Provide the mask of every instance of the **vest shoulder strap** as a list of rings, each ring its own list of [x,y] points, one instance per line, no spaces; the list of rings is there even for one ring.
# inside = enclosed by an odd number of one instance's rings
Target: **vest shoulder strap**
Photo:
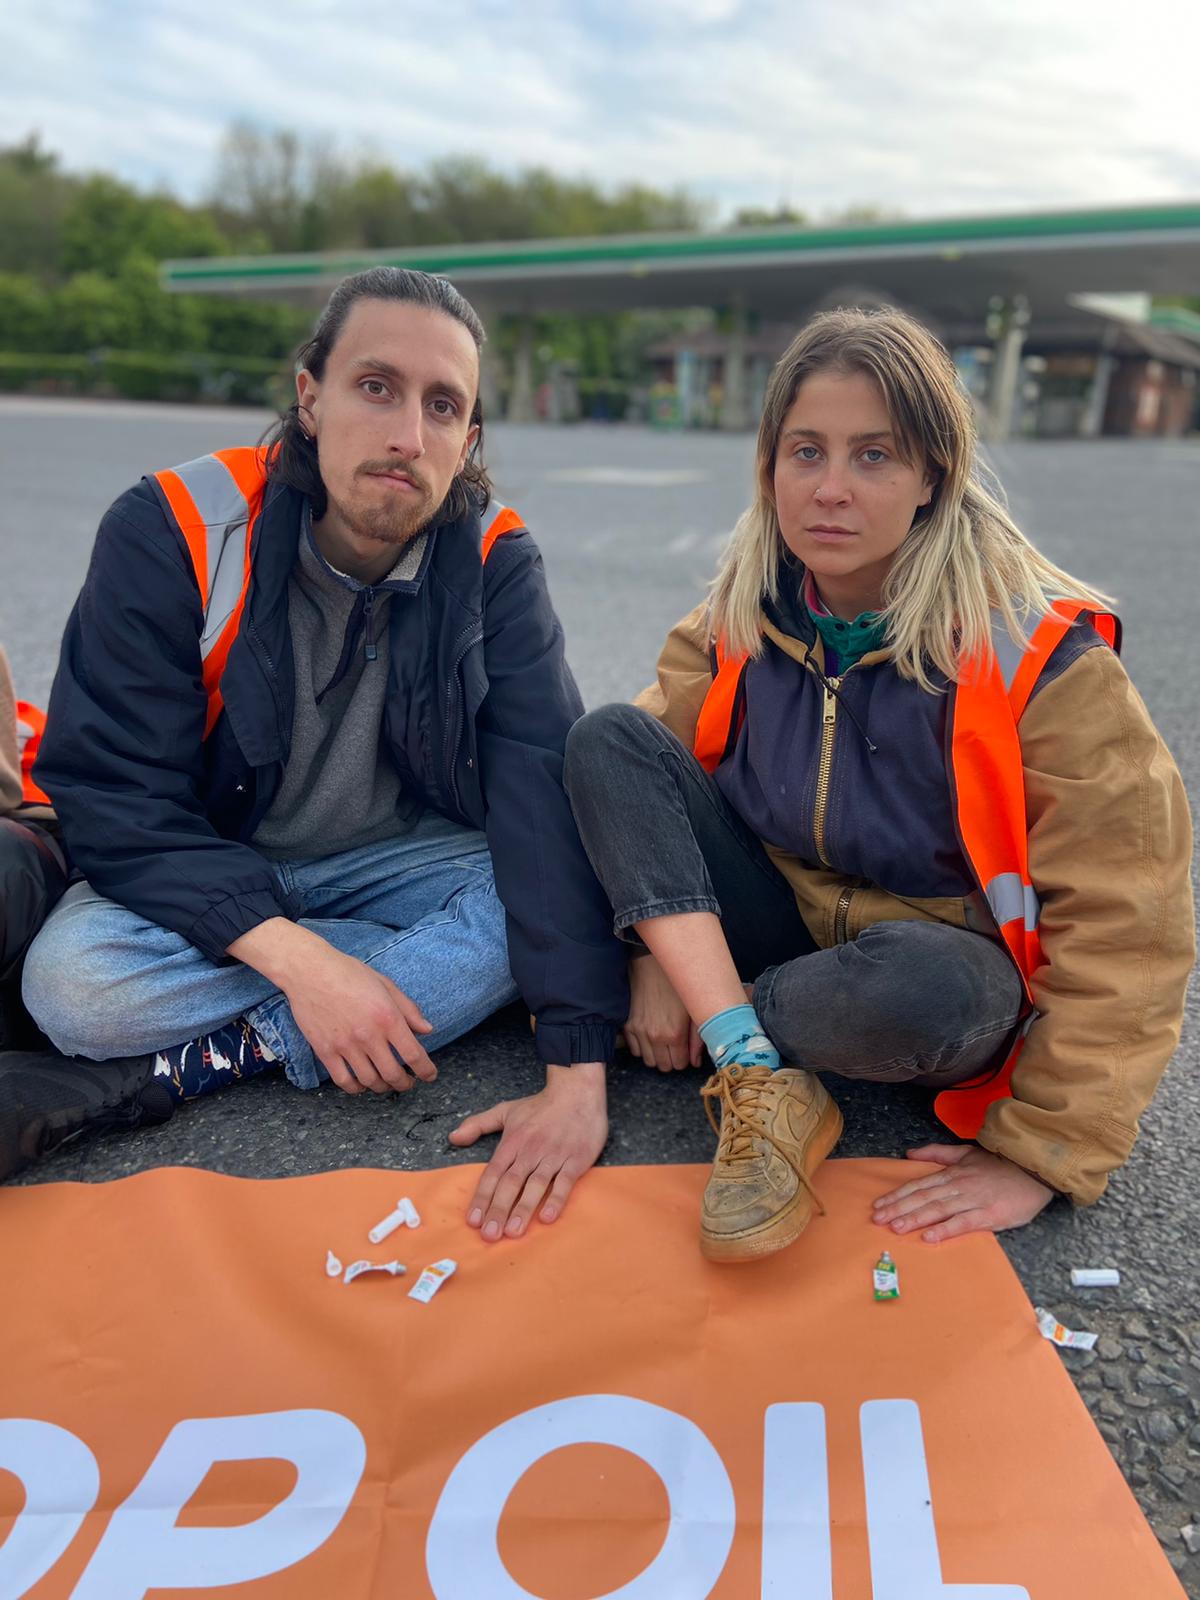
[[[1029,872],[1023,762],[1018,724],[1040,675],[1058,644],[1077,620],[1086,617],[1109,647],[1120,648],[1120,619],[1078,601],[1057,600],[1034,629],[1027,648],[1016,645],[999,617],[993,623],[993,664],[966,676],[956,691],[952,719],[951,764],[958,823],[964,851],[1032,1004],[1031,979],[1045,959],[1040,940],[1040,901]],[[963,1138],[978,1135],[990,1104],[1010,1095],[1012,1071],[1024,1037],[1023,1031],[999,1071],[943,1091],[935,1099],[935,1110],[942,1121]]]
[[[22,798],[24,803],[50,804],[50,797],[34,782],[32,770],[46,726],[47,718],[45,711],[29,702],[18,699],[15,703],[16,729],[22,778]]]
[[[248,447],[219,451],[154,475],[156,484],[178,526],[188,551],[201,600],[203,619],[200,646],[203,679],[208,698],[205,738],[212,731],[223,705],[219,681],[239,627],[249,586],[253,532],[263,504],[269,461],[266,447]]]
[[[712,774],[730,752],[736,740],[744,715],[743,677],[749,653],[730,651],[722,638],[710,641],[709,655],[713,681],[699,712],[693,743],[693,753],[706,771]]]
[[[995,664],[1015,718],[1019,722],[1041,674],[1054,650],[1072,626],[1081,619],[1090,623],[1109,647],[1119,653],[1121,640],[1121,620],[1113,613],[1098,611],[1079,600],[1057,599],[1035,627],[1026,648],[1013,640],[1001,615],[993,613],[991,639]],[[988,675],[983,671],[975,680],[980,681]]]
[[[523,519],[517,511],[492,498],[488,502],[481,516],[481,561],[486,563],[497,540],[507,534],[517,531],[526,531]]]

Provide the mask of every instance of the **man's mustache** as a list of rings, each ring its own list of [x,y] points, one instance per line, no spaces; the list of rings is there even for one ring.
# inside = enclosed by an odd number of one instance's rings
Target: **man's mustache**
[[[418,489],[429,492],[429,485],[416,468],[407,463],[393,458],[362,463],[356,470],[356,475],[402,475],[410,479]]]

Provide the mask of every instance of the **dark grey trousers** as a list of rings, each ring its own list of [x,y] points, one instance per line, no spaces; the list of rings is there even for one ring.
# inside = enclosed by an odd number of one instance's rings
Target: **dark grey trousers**
[[[615,703],[585,715],[570,732],[566,751],[565,782],[585,849],[614,909],[614,931],[639,949],[634,924],[659,916],[696,911],[717,913],[740,976],[754,984],[754,1008],[786,1063],[882,1083],[911,1082],[945,1088],[999,1063],[1018,1022],[1023,991],[1016,969],[1000,944],[980,934],[929,921],[885,921],[869,926],[854,942],[818,950],[799,913],[792,891],[761,845],[690,752],[659,722],[634,706]]]

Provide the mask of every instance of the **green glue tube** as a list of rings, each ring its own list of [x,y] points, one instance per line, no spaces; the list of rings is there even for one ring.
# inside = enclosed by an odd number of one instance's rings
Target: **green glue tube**
[[[897,1268],[888,1251],[885,1250],[875,1265],[873,1272],[874,1296],[876,1301],[899,1299],[898,1273]]]

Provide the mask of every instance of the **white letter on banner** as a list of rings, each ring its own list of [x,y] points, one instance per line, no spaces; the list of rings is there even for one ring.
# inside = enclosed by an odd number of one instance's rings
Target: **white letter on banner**
[[[40,1419],[0,1419],[0,1468],[14,1474],[23,1484],[27,1501],[0,1548],[0,1596],[21,1596],[45,1575],[69,1546],[99,1493],[99,1470],[93,1453],[75,1434],[59,1426]]]
[[[496,1536],[505,1504],[519,1478],[550,1451],[579,1444],[602,1444],[632,1452],[658,1474],[669,1496],[670,1520],[665,1541],[655,1560],[630,1582],[594,1600],[706,1600],[724,1567],[735,1530],[735,1498],[724,1463],[704,1433],[690,1420],[666,1408],[626,1396],[597,1394],[568,1398],[523,1412],[494,1428],[467,1451],[448,1477],[431,1522],[426,1547],[427,1572],[436,1600],[537,1600],[511,1577],[500,1557]]]
[[[863,1403],[859,1414],[865,1482],[873,1600],[993,1600],[1030,1600],[1024,1586],[1003,1584],[943,1584],[919,1409],[912,1400],[880,1400]]]
[[[777,1403],[766,1408],[764,1431],[762,1562],[761,1594],[764,1600],[833,1600],[828,1471],[824,1407],[819,1403]]]
[[[366,1448],[360,1430],[346,1417],[327,1410],[295,1410],[267,1414],[185,1420],[174,1426],[141,1482],[116,1510],[71,1600],[142,1600],[150,1588],[211,1588],[250,1581],[281,1571],[310,1555],[335,1531],[351,1501],[365,1468]],[[284,1459],[296,1467],[299,1479],[287,1497],[255,1521],[235,1527],[177,1528],[177,1517],[216,1462]]]

